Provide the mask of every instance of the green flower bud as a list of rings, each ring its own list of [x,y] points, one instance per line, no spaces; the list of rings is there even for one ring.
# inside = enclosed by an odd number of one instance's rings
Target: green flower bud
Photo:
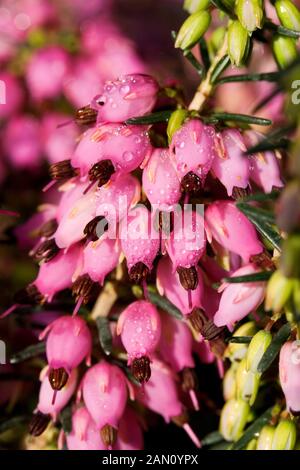
[[[298,312],[300,311],[300,280],[296,279],[293,282],[293,305],[294,309]]]
[[[235,364],[234,364],[227,370],[224,376],[223,381],[223,392],[224,400],[227,401],[236,397],[236,370],[237,368]]]
[[[221,413],[220,424],[220,432],[226,441],[234,441],[238,440],[241,436],[243,432],[244,428],[247,423],[248,416],[250,409],[249,404],[242,400],[238,400],[232,399],[227,402],[224,406]]]
[[[296,278],[300,279],[300,234],[292,234],[283,242],[282,254],[280,262],[280,267],[282,272],[286,277],[291,278]]]
[[[279,67],[283,69],[293,62],[297,57],[297,50],[296,41],[289,37],[278,35],[276,35],[273,40],[273,50],[274,56],[277,62]]]
[[[276,0],[275,5],[277,15],[282,25],[287,28],[297,31],[300,31],[300,12],[296,6],[289,0]]]
[[[237,393],[237,397],[245,401],[249,402],[250,406],[252,406],[256,398],[259,387],[260,381],[260,374],[249,371],[246,368],[246,357],[240,363],[237,369],[236,375]]]
[[[293,287],[293,281],[287,278],[282,274],[280,270],[276,270],[272,275],[268,283],[266,294],[265,304],[265,308],[267,311],[272,310],[276,313],[280,312],[289,299],[292,293]]]
[[[228,347],[227,347],[225,355],[232,361],[239,361],[243,359],[246,355],[248,348],[248,344],[244,343],[229,343]],[[253,336],[256,332],[256,326],[255,322],[251,321],[243,324],[233,333],[233,337],[238,336]]]
[[[272,448],[272,444],[275,431],[275,427],[270,425],[265,425],[261,430],[258,438],[257,445],[257,450],[271,450]]]
[[[198,11],[201,11],[207,9],[210,4],[210,0],[185,0],[183,8],[189,13],[192,14]]]
[[[289,420],[282,420],[277,426],[275,430],[273,439],[272,444],[272,450],[293,450],[296,442],[297,435],[295,423]]]
[[[255,373],[257,372],[257,368],[260,361],[265,352],[270,344],[272,340],[272,336],[270,332],[262,330],[255,334],[250,343],[247,351],[246,358],[246,369]]]
[[[242,65],[247,56],[248,51],[250,42],[248,34],[246,30],[239,21],[234,21],[229,25],[228,32],[228,53],[230,57],[232,63],[238,66]]]
[[[256,450],[257,444],[257,439],[253,438],[247,445],[245,450]]]
[[[237,0],[236,7],[236,13],[240,22],[245,29],[250,33],[254,31],[258,28],[261,28],[264,15],[263,7],[261,0]]]
[[[174,47],[184,49],[182,50],[189,49],[197,43],[207,30],[210,24],[211,20],[211,14],[207,11],[200,11],[195,13],[188,17],[181,27],[177,36]]]
[[[179,129],[186,118],[188,114],[187,110],[183,109],[178,109],[172,113],[169,119],[167,129],[167,133],[169,141],[170,142],[172,138],[174,133]]]
[[[210,50],[215,54],[219,49],[222,44],[223,44],[226,31],[224,27],[222,26],[218,28],[216,28],[212,33],[209,42]]]

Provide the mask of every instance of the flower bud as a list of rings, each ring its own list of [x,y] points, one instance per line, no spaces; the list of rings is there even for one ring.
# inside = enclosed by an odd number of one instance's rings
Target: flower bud
[[[169,141],[170,143],[171,141],[174,133],[179,129],[186,118],[188,114],[187,110],[183,109],[178,109],[172,113],[169,119],[167,129],[167,133]]]
[[[224,400],[227,401],[235,398],[236,394],[236,367],[234,363],[226,372],[223,381],[223,392]]]
[[[239,21],[234,21],[229,25],[228,32],[228,53],[230,57],[232,63],[237,66],[241,66],[246,58],[248,52],[249,46],[249,37],[247,31],[241,24]]]
[[[211,16],[209,12],[205,11],[198,11],[187,18],[181,27],[177,36],[175,44],[175,48],[180,48],[184,50],[190,48],[196,44],[204,34],[207,30],[210,24],[211,20]]]
[[[293,287],[293,281],[287,278],[282,274],[280,270],[276,270],[272,275],[268,283],[265,302],[265,307],[267,311],[272,310],[276,313],[282,309],[289,299],[292,293]]]
[[[290,410],[294,413],[298,413],[300,410],[300,358],[299,341],[287,341],[282,347],[280,351],[279,362],[279,373],[280,383],[285,396],[287,407]]]
[[[291,234],[283,243],[282,255],[280,261],[280,267],[285,276],[289,278],[300,278],[300,238],[299,234]]]
[[[256,374],[258,365],[263,355],[272,341],[272,336],[270,332],[262,330],[255,334],[250,343],[247,351],[246,360],[246,366],[247,370],[251,371]]]
[[[184,3],[183,7],[188,13],[192,14],[198,11],[201,11],[207,9],[210,3],[210,1],[208,0],[185,0]]]
[[[273,53],[277,62],[279,67],[283,69],[293,62],[297,57],[297,48],[296,43],[294,39],[286,36],[276,35],[273,40]]]
[[[240,363],[237,369],[236,375],[237,393],[237,397],[245,401],[249,402],[250,406],[252,406],[256,398],[259,386],[260,378],[260,374],[247,370],[246,365],[246,357]]]
[[[257,443],[257,439],[253,438],[247,445],[245,450],[256,450]]]
[[[277,15],[282,25],[286,28],[300,32],[300,13],[297,7],[292,1],[288,0],[276,0],[275,5]]]
[[[221,413],[220,424],[220,432],[226,441],[234,441],[238,440],[241,436],[244,428],[248,420],[250,409],[249,404],[244,401],[240,399],[232,399],[227,402],[224,406]]]
[[[262,28],[262,22],[264,13],[263,11],[262,0],[238,0],[236,6],[236,12],[239,20],[242,25],[247,31],[251,33],[258,28]]]
[[[293,450],[294,446],[295,446],[297,434],[296,429],[295,423],[289,420],[281,420],[275,430],[272,443],[272,450]]]
[[[246,355],[248,348],[248,344],[242,343],[240,344],[231,342],[228,346],[226,352],[226,356],[232,361],[241,361]],[[256,327],[255,322],[251,321],[246,323],[245,323],[235,330],[232,337],[239,336],[253,336],[256,332]]]
[[[257,441],[257,445],[256,450],[271,450],[272,448],[272,444],[274,436],[275,431],[275,427],[270,425],[265,425],[261,430]]]

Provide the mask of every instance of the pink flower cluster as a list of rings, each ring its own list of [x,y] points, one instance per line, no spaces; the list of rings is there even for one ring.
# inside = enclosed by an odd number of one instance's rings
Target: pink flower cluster
[[[55,183],[53,201],[19,233],[20,241],[26,239],[28,228],[37,235],[37,243],[31,247],[31,255],[40,263],[37,278],[16,297],[16,306],[49,302],[65,289],[71,289],[76,302],[73,315],[60,316],[48,325],[41,338],[46,338],[47,368],[43,371],[39,400],[30,428],[32,434],[37,435],[44,431],[49,421],[56,420],[60,412],[73,397],[72,432],[65,436],[67,445],[70,449],[136,449],[142,446],[141,426],[134,408],[137,403],[161,415],[167,422],[171,420],[184,429],[198,447],[201,443],[190,427],[187,411],[189,407],[199,408],[193,369],[195,365],[193,351],[204,362],[213,362],[216,358],[210,341],[257,309],[264,299],[265,286],[264,282],[231,283],[222,281],[224,277],[247,275],[258,271],[267,254],[254,226],[238,208],[233,197],[255,184],[267,192],[282,185],[277,158],[274,152],[245,156],[246,145],[258,138],[253,132],[241,133],[237,128],[220,131],[196,118],[187,119],[173,137],[169,147],[153,148],[150,125],[128,124],[129,119],[143,116],[154,110],[160,88],[156,80],[145,74],[121,75],[119,79],[106,81],[84,109],[90,126],[81,136],[73,152],[51,166],[50,173]],[[121,353],[112,360],[94,348],[90,323],[76,315],[82,305],[90,305],[107,279],[142,285],[145,299],[135,300],[118,312],[117,325],[110,317],[113,340]],[[203,195],[207,184],[217,184],[222,198],[206,205],[203,213],[190,207],[178,210],[189,199]],[[158,293],[168,299],[180,312],[182,319],[174,319],[160,309],[151,301],[155,282]],[[130,371],[121,360],[125,356],[135,381],[131,381],[123,371]],[[136,204],[147,199],[155,210]],[[121,270],[121,277],[113,276],[116,268]],[[118,227],[115,233],[111,231],[111,225]],[[127,267],[124,271],[124,257]]]

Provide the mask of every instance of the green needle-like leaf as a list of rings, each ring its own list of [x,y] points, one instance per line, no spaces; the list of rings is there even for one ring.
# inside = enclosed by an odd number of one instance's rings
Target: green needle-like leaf
[[[68,405],[60,412],[59,417],[62,427],[64,432],[68,434],[69,433],[72,431],[72,405]]]
[[[151,302],[166,312],[178,319],[182,320],[183,316],[179,309],[174,305],[166,298],[154,292],[148,291],[149,298]]]
[[[112,336],[110,328],[109,321],[107,317],[100,317],[96,318],[96,324],[98,329],[98,333],[100,344],[102,348],[106,355],[110,355],[112,351]]]
[[[247,275],[230,277],[223,278],[223,282],[230,283],[239,283],[256,282],[260,282],[269,280],[272,274],[272,271],[261,271],[263,272],[259,272]]]
[[[39,355],[43,353],[45,353],[46,348],[45,346],[45,342],[41,342],[33,345],[31,345],[20,351],[14,354],[10,359],[10,363],[14,364],[25,361],[26,360]]]
[[[252,336],[233,336],[227,341],[230,343],[245,344],[249,344],[251,342],[252,338]]]
[[[240,204],[240,202],[236,204],[239,209],[246,215],[251,215],[265,222],[267,222],[271,224],[275,224],[275,217],[273,213],[264,209],[252,206],[246,203],[241,202]]]
[[[242,82],[266,81],[271,82],[278,82],[280,76],[280,72],[269,72],[271,73],[252,74],[232,75],[221,78],[216,81],[215,84],[219,85],[227,83]]]
[[[230,58],[228,55],[224,55],[216,65],[211,74],[211,77],[210,82],[213,84],[215,84],[218,78],[226,69],[230,64]]]
[[[208,70],[210,66],[210,59],[208,50],[207,43],[204,37],[202,37],[199,42],[199,46],[202,59],[205,69],[206,70]]]
[[[253,124],[257,125],[268,126],[272,124],[271,120],[260,117],[257,117],[243,114],[231,113],[214,113],[210,116],[212,117],[219,120],[220,121],[226,121],[239,122],[249,124]]]
[[[245,448],[250,441],[254,438],[257,433],[259,433],[263,426],[269,422],[271,420],[272,416],[273,408],[275,407],[272,407],[267,410],[257,419],[248,427],[241,438],[231,446],[231,450],[241,450]]]
[[[206,435],[201,441],[202,446],[210,446],[219,443],[224,440],[224,439],[220,432],[219,431],[215,431]]]
[[[291,332],[291,328],[289,322],[288,324],[283,325],[280,329],[274,336],[271,343],[265,352],[260,361],[258,365],[258,372],[263,373],[268,369],[278,355],[282,345],[289,337]]]
[[[163,122],[167,122],[169,118],[172,113],[172,110],[166,110],[164,111],[160,111],[146,115],[138,117],[131,118],[125,121],[126,124],[131,125],[144,125],[158,123]]]
[[[186,50],[185,52],[184,50],[184,55],[186,58],[196,70],[199,75],[203,78],[205,75],[205,70],[202,64],[198,61],[194,55],[190,50]]]

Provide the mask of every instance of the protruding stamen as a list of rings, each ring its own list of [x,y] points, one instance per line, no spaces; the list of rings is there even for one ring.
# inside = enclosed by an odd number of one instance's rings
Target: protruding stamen
[[[56,220],[55,219],[51,219],[43,224],[38,230],[38,236],[42,237],[49,238],[54,234],[57,229],[58,225]]]
[[[7,317],[8,316],[17,309],[20,305],[19,304],[15,304],[13,305],[2,313],[0,316],[0,319],[3,319]]]
[[[40,244],[36,250],[32,255],[37,261],[41,261],[48,262],[54,258],[59,252],[60,250],[56,243],[54,238],[50,239],[48,239],[44,241]]]
[[[194,290],[197,288],[198,284],[198,276],[197,271],[195,266],[189,267],[191,268],[186,268],[179,266],[177,268],[177,272],[179,275],[179,279],[182,286],[187,290]]]
[[[90,181],[98,181],[98,187],[100,187],[107,183],[115,172],[115,168],[110,159],[106,159],[108,160],[103,160],[93,165],[89,172],[89,175]]]
[[[196,195],[195,194],[199,193],[202,188],[202,184],[201,180],[198,175],[192,172],[190,172],[185,175],[181,181],[181,191],[185,193],[192,194]]]
[[[77,124],[91,125],[96,123],[97,117],[97,111],[90,107],[90,105],[88,105],[81,108],[80,108],[76,111],[75,120]]]
[[[190,438],[197,448],[201,448],[201,442],[197,436],[188,423],[184,423],[182,427],[186,432],[187,434]]]
[[[49,374],[49,381],[52,388],[54,390],[58,391],[62,389],[66,384],[68,380],[69,376],[69,375],[66,370],[62,367],[56,369],[52,368],[50,369]]]
[[[30,434],[36,437],[40,435],[44,432],[48,425],[52,417],[48,414],[44,414],[39,411],[37,413],[33,415],[28,427],[29,433]]]
[[[93,281],[92,280],[88,274],[84,274],[76,279],[77,280],[73,283],[72,290],[72,294],[76,299],[77,302],[80,299],[82,299],[82,304],[86,304],[96,296],[98,292],[99,288],[98,284]]]
[[[49,171],[51,179],[56,180],[60,180],[69,179],[74,177],[78,175],[78,170],[72,167],[71,162],[71,160],[63,160],[63,161],[50,165]]]
[[[129,272],[129,276],[130,280],[136,284],[142,284],[144,280],[146,280],[149,274],[149,269],[143,262],[139,262],[132,266],[132,267]]]
[[[141,383],[148,382],[151,376],[150,359],[146,356],[142,356],[141,358],[137,358],[133,360],[132,365],[132,373],[135,378]]]
[[[118,433],[117,429],[108,424],[107,424],[101,428],[100,433],[101,438],[103,442],[107,447],[108,449],[112,449],[113,445],[116,443],[117,437],[117,433]]]
[[[103,227],[105,233],[106,230],[107,232],[108,227],[108,223],[107,219],[103,216],[97,216],[91,220],[85,227],[83,232],[86,236],[88,240],[93,241],[97,241],[102,234],[98,234],[97,231],[97,227],[100,222],[102,222],[101,226]]]

